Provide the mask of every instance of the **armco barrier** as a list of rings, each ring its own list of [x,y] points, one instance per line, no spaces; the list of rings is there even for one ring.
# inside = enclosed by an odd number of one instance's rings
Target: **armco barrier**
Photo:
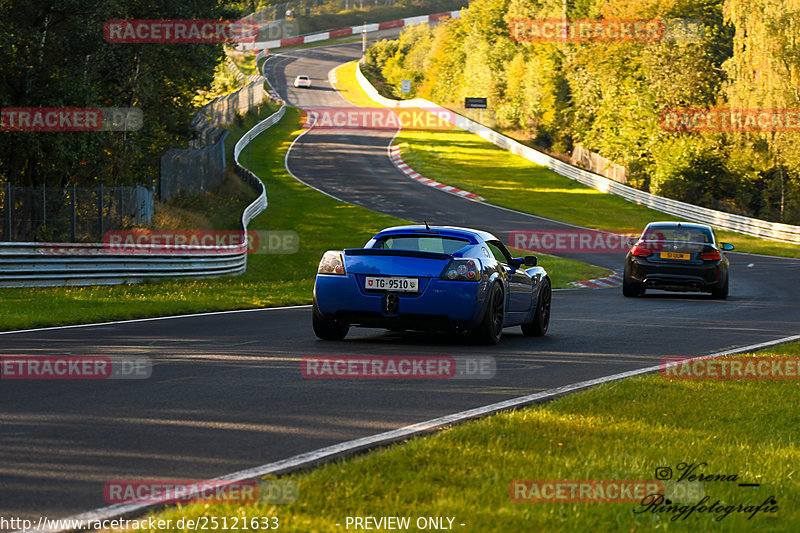
[[[15,287],[113,284],[140,282],[147,279],[170,277],[207,277],[239,274],[245,272],[247,260],[247,239],[243,239],[246,244],[225,246],[196,246],[186,247],[186,254],[147,254],[147,249],[157,251],[158,245],[142,246],[142,253],[114,253],[101,243],[82,244],[68,243],[0,243],[0,287]],[[246,145],[257,135],[276,123],[286,113],[283,105],[278,111],[252,128],[237,143],[234,150],[235,170],[243,179],[255,187],[260,195],[244,209],[241,219],[242,230],[246,232],[248,225],[253,218],[266,209],[268,204],[265,186],[257,176],[238,164],[238,156]]]
[[[334,38],[351,35],[360,35],[363,31],[370,33],[386,29],[397,28],[438,21],[449,18],[460,18],[460,11],[445,12],[411,17],[390,21],[366,24],[293,37],[252,43],[242,43],[238,45],[239,50],[272,49],[328,40]]]
[[[661,212],[696,222],[708,224],[719,229],[732,231],[762,238],[795,244],[800,244],[800,227],[731,214],[662,197],[638,190],[582,169],[570,165],[524,145],[487,127],[473,121],[466,117],[450,112],[442,115],[450,117],[448,121],[456,126],[476,134],[498,146],[548,168],[559,174],[597,190],[617,195],[625,199]],[[423,107],[428,110],[446,110],[442,107],[422,98],[400,101],[386,98],[379,94],[363,74],[359,66],[356,70],[356,76],[360,85],[375,102],[388,107]]]

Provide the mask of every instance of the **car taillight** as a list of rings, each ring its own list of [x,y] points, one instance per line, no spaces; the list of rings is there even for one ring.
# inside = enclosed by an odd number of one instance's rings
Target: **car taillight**
[[[346,274],[343,260],[342,253],[337,251],[328,251],[323,255],[318,268],[318,274],[325,274],[344,275]]]
[[[709,252],[705,252],[700,255],[700,258],[704,260],[709,260],[716,261],[721,259],[721,255],[719,251],[714,250]]]
[[[451,281],[479,281],[481,277],[480,262],[470,259],[452,259],[439,279]]]
[[[644,247],[639,245],[635,245],[631,250],[630,253],[634,256],[648,256],[652,255],[652,251],[647,248]]]

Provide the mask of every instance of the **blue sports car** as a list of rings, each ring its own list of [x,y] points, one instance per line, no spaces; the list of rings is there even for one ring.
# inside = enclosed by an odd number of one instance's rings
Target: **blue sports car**
[[[342,340],[351,326],[375,327],[398,331],[407,329],[469,331],[479,343],[498,344],[504,327],[520,325],[525,335],[540,336],[545,334],[549,324],[551,300],[551,283],[547,272],[537,265],[537,257],[513,258],[501,241],[487,232],[457,227],[430,227],[426,225],[388,228],[378,233],[362,248],[325,252],[319,265],[314,288],[313,309],[313,330],[320,339]]]

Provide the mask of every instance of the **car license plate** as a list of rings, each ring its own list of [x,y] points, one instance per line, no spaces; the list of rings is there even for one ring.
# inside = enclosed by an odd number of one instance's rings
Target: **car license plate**
[[[665,252],[660,252],[660,256],[662,259],[691,260],[691,255],[687,253]]]
[[[382,290],[398,292],[418,292],[419,280],[416,278],[384,277],[366,277],[365,284],[365,288],[368,290]]]

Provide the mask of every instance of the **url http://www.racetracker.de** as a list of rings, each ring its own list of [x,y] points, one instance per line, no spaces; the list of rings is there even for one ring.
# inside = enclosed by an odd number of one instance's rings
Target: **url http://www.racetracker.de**
[[[78,530],[138,530],[142,529],[157,530],[172,530],[209,531],[222,529],[277,530],[280,526],[280,519],[275,516],[256,517],[204,516],[192,518],[183,517],[178,519],[159,519],[153,516],[136,519],[70,519],[51,519],[47,517],[41,517],[37,520],[0,517],[0,530],[26,531],[33,530],[61,530],[65,531]]]

